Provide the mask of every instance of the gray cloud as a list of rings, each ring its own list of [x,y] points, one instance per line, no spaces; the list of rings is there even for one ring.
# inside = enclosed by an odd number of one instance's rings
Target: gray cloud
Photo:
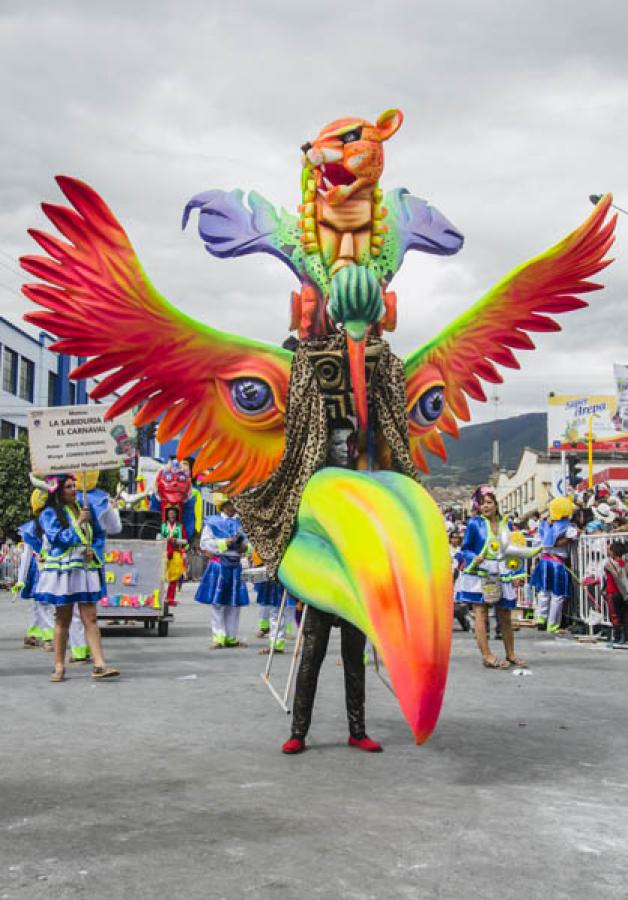
[[[63,2],[4,5],[0,18],[0,56],[2,69],[4,138],[0,151],[0,249],[13,258],[32,249],[24,229],[43,224],[39,201],[60,198],[51,176],[60,172],[84,178],[104,196],[127,230],[152,281],[175,305],[220,328],[277,342],[286,336],[292,275],[269,258],[217,261],[206,254],[192,228],[180,233],[180,211],[191,194],[212,187],[256,189],[277,205],[294,208],[299,200],[299,145],[329,120],[348,113],[372,117],[394,104],[405,110],[404,126],[387,147],[386,187],[403,185],[437,205],[467,236],[461,255],[445,260],[410,255],[393,285],[400,299],[400,326],[391,343],[402,354],[431,337],[515,266],[558,241],[589,214],[588,193],[612,189],[619,203],[628,204],[625,148],[628,143],[628,64],[625,51],[628,11],[612,0],[591,6],[576,2],[460,2],[317,3],[314,7],[283,1],[182,3]],[[617,262],[600,277],[608,288],[591,297],[591,309],[562,316],[563,334],[539,336],[536,354],[521,354],[522,372],[506,374],[500,391],[502,415],[543,408],[547,390],[607,390],[612,387],[611,362],[628,360],[626,348],[628,267],[624,253],[628,216],[618,226]],[[0,295],[4,312],[17,321],[26,305],[13,293],[21,283],[12,260],[0,254]],[[474,421],[492,417],[492,407],[474,404]]]

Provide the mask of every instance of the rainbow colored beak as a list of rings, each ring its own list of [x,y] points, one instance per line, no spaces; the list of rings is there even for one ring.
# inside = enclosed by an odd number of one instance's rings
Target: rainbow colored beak
[[[452,583],[447,536],[439,509],[421,485],[400,474],[389,472],[366,473],[329,467],[317,472],[306,485],[299,510],[297,530],[282,560],[278,576],[291,593],[308,604],[337,615],[355,624],[373,643],[385,665],[400,706],[419,744],[427,740],[436,726],[445,691],[452,631]]]

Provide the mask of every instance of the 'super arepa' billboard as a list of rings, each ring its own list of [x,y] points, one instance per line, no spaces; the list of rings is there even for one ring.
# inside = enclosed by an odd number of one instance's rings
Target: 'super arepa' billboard
[[[585,395],[581,394],[559,395],[553,394],[548,397],[548,446],[550,450],[586,449],[588,445],[589,427],[590,421],[593,440],[593,448],[597,450],[628,450],[628,431],[625,424],[617,414],[617,397],[612,395]]]

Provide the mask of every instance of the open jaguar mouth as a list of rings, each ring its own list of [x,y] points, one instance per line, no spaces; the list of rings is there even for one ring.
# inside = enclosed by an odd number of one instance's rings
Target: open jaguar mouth
[[[326,191],[336,186],[353,184],[357,180],[355,176],[342,165],[334,162],[335,163],[325,163],[320,166],[319,173],[319,183]]]

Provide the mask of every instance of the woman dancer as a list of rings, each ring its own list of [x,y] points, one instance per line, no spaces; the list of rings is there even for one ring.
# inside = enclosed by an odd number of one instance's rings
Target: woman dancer
[[[102,650],[100,631],[97,623],[96,604],[102,596],[103,589],[100,571],[103,565],[102,555],[105,533],[91,507],[82,509],[77,502],[77,487],[74,475],[66,474],[47,479],[48,498],[38,521],[43,537],[42,551],[45,557],[33,599],[55,605],[55,662],[51,681],[57,683],[65,680],[65,657],[73,607],[77,602],[94,665],[92,676],[96,679],[107,678],[119,675],[117,670],[106,665]]]
[[[515,594],[512,582],[513,572],[508,563],[506,550],[511,545],[507,520],[501,519],[493,487],[481,486],[474,491],[472,510],[475,514],[469,519],[460,553],[463,568],[457,583],[455,602],[473,604],[475,616],[475,637],[482,656],[483,666],[493,669],[504,669],[510,666],[525,667],[525,663],[515,655],[511,611],[515,606]],[[506,654],[505,660],[497,658],[490,650],[487,633],[489,607],[495,605]]]

